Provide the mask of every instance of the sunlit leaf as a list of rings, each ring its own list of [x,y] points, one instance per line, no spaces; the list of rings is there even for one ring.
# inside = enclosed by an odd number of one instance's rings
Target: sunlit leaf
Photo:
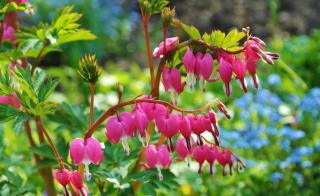
[[[185,24],[182,23],[181,25],[183,30],[189,35],[191,39],[196,40],[197,40],[201,39],[201,36],[199,30],[193,26],[189,26]]]

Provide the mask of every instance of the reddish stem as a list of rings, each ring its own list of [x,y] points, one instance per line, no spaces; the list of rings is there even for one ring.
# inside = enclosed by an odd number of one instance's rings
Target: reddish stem
[[[143,23],[144,33],[145,40],[147,49],[148,63],[150,73],[150,77],[151,87],[153,87],[154,79],[154,70],[152,57],[152,53],[150,44],[150,40],[148,31],[150,15],[149,14],[144,12],[141,6],[140,5],[140,9]]]
[[[90,110],[89,123],[89,127],[91,127],[93,123],[94,111],[94,93],[96,86],[95,84],[91,84],[90,82]]]
[[[64,169],[64,168],[63,164],[62,159],[57,149],[48,133],[45,128],[41,120],[40,116],[36,116],[35,119],[37,126],[44,135],[46,138],[49,144],[55,155],[57,160],[60,167],[60,169]]]
[[[46,190],[49,196],[54,196],[56,195],[56,191],[54,187],[52,173],[50,168],[43,168],[38,170],[42,178],[46,188]],[[28,120],[24,122],[25,131],[31,147],[36,147],[36,144],[32,136],[30,124]],[[39,156],[39,155],[34,153],[33,155],[35,160],[36,164],[39,164],[41,160]]]

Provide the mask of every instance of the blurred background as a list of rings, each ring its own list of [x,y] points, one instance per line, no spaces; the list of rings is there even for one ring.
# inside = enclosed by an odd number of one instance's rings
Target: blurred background
[[[240,28],[250,26],[254,35],[260,37],[267,42],[268,50],[280,53],[281,60],[273,66],[261,63],[258,71],[261,87],[257,92],[249,82],[249,92],[244,95],[237,83],[233,83],[233,92],[230,99],[225,98],[221,82],[207,85],[207,92],[202,95],[199,91],[192,94],[185,92],[179,97],[179,107],[196,108],[216,97],[221,97],[232,112],[232,121],[220,117],[221,139],[223,145],[228,147],[243,159],[247,167],[243,173],[223,177],[217,168],[215,176],[210,176],[206,165],[204,175],[197,175],[197,164],[192,163],[189,169],[185,163],[177,163],[172,168],[173,174],[178,175],[176,187],[156,190],[158,195],[266,195],[271,193],[275,195],[317,195],[320,191],[320,79],[320,0],[314,0],[191,0],[170,0],[170,7],[176,7],[177,17],[186,23],[196,26],[202,33],[217,29],[228,31],[233,27]],[[78,65],[79,58],[86,53],[96,53],[105,71],[99,82],[96,97],[96,107],[102,110],[117,102],[115,87],[117,81],[125,85],[125,97],[131,97],[150,90],[147,84],[149,79],[146,68],[146,53],[142,31],[142,25],[137,1],[131,0],[45,0],[32,0],[35,16],[21,15],[23,24],[35,24],[41,21],[49,21],[53,16],[53,11],[66,5],[73,4],[78,12],[83,13],[82,25],[99,37],[94,41],[73,43],[63,47],[63,53],[53,52],[41,62],[41,67],[49,71],[51,76],[60,78],[59,92],[55,93],[54,99],[60,102],[87,105],[89,91],[87,86],[81,82],[75,70]],[[30,163],[32,157],[25,143],[21,142],[21,146],[25,145],[25,148],[14,149],[9,145],[13,141],[25,141],[25,136],[6,131],[0,133],[6,135],[1,137],[4,152],[0,157],[7,160],[11,166],[18,168],[21,162]],[[151,19],[150,35],[152,48],[156,47],[161,39],[161,26],[158,14]],[[28,164],[25,168],[21,168],[20,179],[26,183],[35,170]],[[65,141],[69,141],[70,135],[60,132]],[[169,101],[169,96],[162,90],[162,98]],[[180,34],[174,29],[169,30],[171,35]],[[110,190],[116,189],[110,181]],[[24,173],[21,169],[29,169],[29,173]],[[35,183],[41,179],[31,179]]]

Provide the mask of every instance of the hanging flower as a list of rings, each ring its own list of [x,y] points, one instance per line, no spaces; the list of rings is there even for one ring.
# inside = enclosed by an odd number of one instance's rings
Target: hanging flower
[[[70,145],[70,155],[74,165],[84,164],[85,166],[85,176],[87,180],[90,180],[91,176],[91,175],[89,171],[89,164],[92,163],[96,165],[100,164],[103,159],[103,152],[100,144],[98,140],[92,137],[91,137],[84,140],[80,138],[77,138],[72,141]]]
[[[170,38],[166,38],[166,51],[164,51],[164,41],[160,42],[159,46],[155,48],[153,52],[153,56],[157,57],[158,58],[163,58],[164,53],[167,52],[165,53],[171,52],[178,43],[179,42],[179,38],[177,37],[172,37]]]

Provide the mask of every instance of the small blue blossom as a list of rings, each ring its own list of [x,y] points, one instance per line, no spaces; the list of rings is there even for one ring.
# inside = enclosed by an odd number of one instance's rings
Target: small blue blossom
[[[304,181],[304,178],[302,174],[298,172],[294,172],[294,176],[296,180],[299,185],[303,185]]]
[[[305,162],[304,160],[301,164],[302,167],[304,168],[308,168],[312,167],[312,162],[307,160]]]
[[[273,172],[271,176],[271,180],[274,184],[275,183],[281,180],[282,178],[283,180],[283,174],[279,172],[274,172],[274,174]]]
[[[281,140],[279,144],[280,144],[281,148],[286,151],[289,152],[291,148],[290,149],[290,144],[291,144],[290,140],[286,139],[282,139],[284,140]]]
[[[271,76],[270,74],[267,80],[270,85],[274,85],[275,86],[280,84],[281,83],[281,79],[279,75],[275,74],[271,74]]]

